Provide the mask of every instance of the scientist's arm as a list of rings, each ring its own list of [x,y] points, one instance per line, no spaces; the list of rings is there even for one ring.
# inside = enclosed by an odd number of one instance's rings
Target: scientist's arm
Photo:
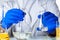
[[[14,23],[18,23],[19,21],[23,21],[25,19],[23,19],[25,15],[25,11],[24,13],[23,11],[19,9],[14,8],[12,9],[11,9],[7,11],[5,16],[2,20],[2,28],[5,28],[3,29],[8,28],[6,29],[10,28],[10,26]]]

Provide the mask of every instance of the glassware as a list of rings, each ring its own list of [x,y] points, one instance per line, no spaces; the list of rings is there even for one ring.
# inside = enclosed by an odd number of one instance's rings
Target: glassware
[[[31,29],[29,25],[26,24],[28,23],[20,22],[19,23],[14,25],[15,29],[16,30],[12,30],[13,34],[14,37],[18,40],[26,40],[30,38],[32,31],[31,33]],[[18,25],[18,26],[17,27],[17,25]]]

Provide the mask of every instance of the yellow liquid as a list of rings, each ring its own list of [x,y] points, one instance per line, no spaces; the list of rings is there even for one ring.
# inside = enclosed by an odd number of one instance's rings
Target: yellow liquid
[[[0,33],[0,40],[9,40],[9,36],[8,33]]]
[[[56,28],[56,40],[60,40],[60,28]]]

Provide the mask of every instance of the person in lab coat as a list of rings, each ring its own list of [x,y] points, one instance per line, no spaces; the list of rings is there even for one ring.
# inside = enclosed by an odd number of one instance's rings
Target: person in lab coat
[[[46,31],[49,34],[53,35],[53,36],[56,36],[54,35],[55,34],[55,30],[56,30],[56,20],[58,22],[58,18],[59,18],[59,11],[57,5],[56,5],[56,0],[18,0],[18,1],[14,1],[14,2],[12,6],[10,5],[11,3],[8,2],[8,4],[7,3],[5,5],[4,13],[6,13],[4,18],[2,19],[2,28],[4,28],[6,26],[8,29],[13,23],[16,23],[18,25],[18,21],[13,21],[13,20],[16,20],[15,16],[17,16],[17,14],[19,13],[18,10],[16,9],[23,10],[23,11],[21,11],[21,13],[24,12],[27,14],[25,15],[24,19],[21,24],[23,30],[21,31],[26,32],[26,31],[30,31],[31,30],[31,28],[34,28],[34,30],[36,30],[39,31],[41,27],[39,28],[39,24],[41,24],[42,23],[44,27],[47,27],[48,28],[48,31]],[[40,17],[40,15],[42,16],[42,21],[40,22],[38,21],[38,19],[41,19]],[[41,32],[39,33],[40,35],[45,33],[45,32]],[[18,27],[16,27],[16,29],[17,31],[20,31],[18,30]],[[18,19],[20,22],[21,20]],[[9,4],[11,7],[9,7]],[[4,23],[7,22],[7,24]],[[16,13],[17,11],[18,13]],[[15,8],[17,8],[15,9]],[[15,14],[16,13],[16,15]],[[6,19],[8,19],[6,20]],[[12,23],[10,24],[10,23]],[[37,33],[37,34],[39,34]],[[40,33],[42,33],[40,34]],[[7,6],[8,5],[8,6]],[[13,10],[14,9],[14,10]],[[10,11],[9,11],[10,10]],[[13,16],[14,15],[14,16]],[[20,17],[21,17],[21,16]],[[18,17],[17,17],[18,18]],[[8,20],[9,20],[9,21]],[[5,25],[4,25],[5,24]],[[8,26],[7,26],[8,25]]]

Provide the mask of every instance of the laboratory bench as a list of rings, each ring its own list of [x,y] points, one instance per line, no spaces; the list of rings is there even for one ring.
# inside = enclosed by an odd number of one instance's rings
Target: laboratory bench
[[[55,36],[54,38],[53,38],[46,36],[42,36],[40,37],[35,37],[27,39],[29,40],[56,40]],[[18,40],[16,38],[12,37],[11,36],[10,40]]]

